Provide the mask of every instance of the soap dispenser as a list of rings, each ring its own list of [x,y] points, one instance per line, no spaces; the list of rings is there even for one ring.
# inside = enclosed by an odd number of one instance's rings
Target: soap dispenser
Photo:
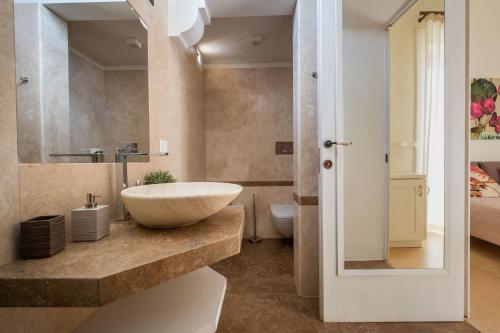
[[[110,209],[109,205],[99,205],[95,199],[100,197],[94,193],[86,193],[86,201],[83,207],[76,209],[72,211],[72,219],[71,223],[72,227],[72,241],[78,242],[79,241],[96,241],[104,237],[109,234],[110,222]]]

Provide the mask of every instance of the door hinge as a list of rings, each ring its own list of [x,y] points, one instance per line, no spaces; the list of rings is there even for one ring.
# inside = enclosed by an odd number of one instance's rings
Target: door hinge
[[[385,155],[385,163],[389,163],[389,155],[387,152]]]

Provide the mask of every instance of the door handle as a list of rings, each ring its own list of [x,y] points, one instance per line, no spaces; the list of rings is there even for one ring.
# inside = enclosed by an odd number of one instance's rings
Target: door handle
[[[350,146],[352,145],[352,142],[350,141],[340,142],[328,140],[324,142],[324,147],[329,148],[330,148],[335,145]]]

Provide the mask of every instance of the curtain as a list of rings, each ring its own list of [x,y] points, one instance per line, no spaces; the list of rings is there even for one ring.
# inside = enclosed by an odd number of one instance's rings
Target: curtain
[[[417,149],[416,154],[416,172],[427,176],[428,195],[427,204],[427,224],[435,226],[444,226],[444,220],[444,18],[439,15],[429,15],[416,30],[417,89],[417,101],[416,134]]]

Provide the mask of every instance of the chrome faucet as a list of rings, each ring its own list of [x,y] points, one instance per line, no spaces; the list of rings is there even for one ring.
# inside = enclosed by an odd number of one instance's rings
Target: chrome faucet
[[[148,156],[150,153],[143,153],[137,152],[137,144],[123,144],[121,148],[116,148],[115,161],[122,164],[122,170],[121,181],[118,180],[119,176],[117,172],[117,182],[118,196],[120,197],[119,204],[120,205],[121,203],[123,216],[118,217],[120,220],[125,221],[129,220],[130,215],[122,201],[120,195],[121,191],[129,187],[128,184],[128,156]]]

